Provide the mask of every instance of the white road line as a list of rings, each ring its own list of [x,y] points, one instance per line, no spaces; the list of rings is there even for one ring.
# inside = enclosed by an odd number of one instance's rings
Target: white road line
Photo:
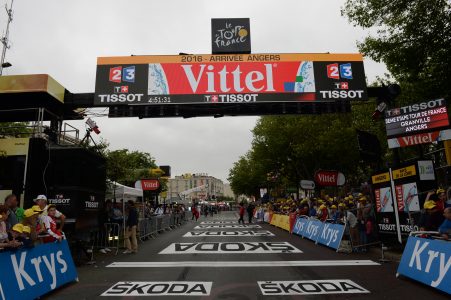
[[[325,267],[336,266],[376,266],[380,264],[370,260],[312,260],[308,261],[195,261],[149,262],[114,262],[106,266],[112,268],[159,268],[182,267],[215,267],[213,268],[222,267],[220,268],[227,267],[314,267],[321,266]]]

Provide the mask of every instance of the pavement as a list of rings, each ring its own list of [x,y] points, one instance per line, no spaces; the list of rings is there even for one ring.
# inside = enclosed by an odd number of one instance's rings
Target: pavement
[[[262,228],[237,227],[237,212],[222,212],[212,217],[201,217],[197,222],[191,221],[175,229],[159,234],[156,238],[140,243],[138,254],[96,254],[96,264],[78,267],[79,282],[67,285],[47,295],[45,299],[103,299],[107,296],[122,299],[140,299],[144,296],[168,300],[187,296],[191,299],[232,299],[236,300],[259,299],[298,299],[302,298],[333,299],[449,299],[448,295],[406,278],[396,278],[399,256],[396,252],[390,258],[390,252],[385,255],[394,262],[379,263],[380,251],[374,249],[366,253],[338,253],[333,249],[319,245],[268,224],[253,224]]]

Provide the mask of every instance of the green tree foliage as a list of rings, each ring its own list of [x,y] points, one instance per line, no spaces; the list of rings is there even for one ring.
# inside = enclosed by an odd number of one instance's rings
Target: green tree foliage
[[[0,137],[17,137],[15,138],[24,137],[28,137],[33,131],[32,129],[27,122],[2,122],[4,123],[0,123]]]
[[[378,62],[384,62],[390,72],[400,84],[403,90],[400,104],[406,104],[439,97],[449,97],[451,93],[451,7],[450,0],[347,0],[342,12],[354,25],[373,30],[374,34],[367,37],[358,46],[361,52],[366,56]]]
[[[133,186],[136,181],[150,176],[150,168],[157,168],[154,158],[148,153],[137,151],[130,152],[128,149],[120,149],[122,150],[107,151],[106,155],[107,163],[107,178],[125,185]]]
[[[379,139],[385,147],[382,151],[384,156],[387,155],[385,130],[382,122],[372,122],[371,115],[375,106],[374,101],[364,103],[357,103],[353,105],[351,113],[343,114],[332,114],[308,116],[267,116],[260,118],[253,130],[253,136],[252,149],[236,163],[230,171],[228,179],[235,194],[241,194],[258,196],[258,190],[262,187],[297,187],[301,179],[312,179],[315,172],[320,169],[331,169],[343,172],[352,186],[368,179],[373,167],[360,160],[356,130],[364,130],[377,135]]]

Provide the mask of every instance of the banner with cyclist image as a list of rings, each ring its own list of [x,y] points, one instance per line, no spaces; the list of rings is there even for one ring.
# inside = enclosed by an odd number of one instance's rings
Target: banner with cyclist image
[[[380,234],[397,235],[397,230],[395,210],[397,210],[399,218],[399,223],[401,235],[406,236],[411,232],[419,229],[418,225],[421,215],[421,211],[428,191],[436,189],[436,184],[433,165],[432,161],[417,161],[417,162],[406,164],[392,170],[392,178],[388,170],[374,174],[372,177],[372,188],[374,197],[378,230]],[[425,163],[432,167],[428,168],[432,172],[431,176],[424,176],[424,167]],[[392,179],[394,188],[392,191],[392,180]]]

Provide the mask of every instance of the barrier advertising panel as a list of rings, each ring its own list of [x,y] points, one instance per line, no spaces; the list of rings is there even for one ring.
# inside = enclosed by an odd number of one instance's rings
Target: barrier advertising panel
[[[450,270],[451,264],[451,242],[438,240],[426,239],[411,236],[408,240],[401,259],[397,272],[402,275],[418,281],[432,287],[443,291],[451,295],[451,274]]]
[[[223,103],[296,102],[358,100],[368,100],[363,63],[361,54],[230,54],[228,55],[188,55],[109,57],[98,58],[94,105],[100,106],[121,105],[184,104],[204,104],[215,105]]]
[[[324,223],[320,221],[315,219],[311,220],[304,218],[298,218],[295,224],[293,229],[293,233],[309,239],[316,242],[335,249],[339,248],[344,232],[345,226],[340,224]]]
[[[77,280],[77,274],[68,245],[67,241],[65,239],[60,243],[50,243],[38,246],[34,248],[14,251],[8,251],[0,253],[0,263],[2,271],[0,273],[0,296],[4,299],[20,300],[25,299],[35,299],[65,284]]]
[[[394,189],[392,192],[391,180],[388,172],[377,173],[372,176],[372,188],[376,205],[376,216],[378,229],[379,233],[393,235],[397,234],[397,229],[395,211],[397,207],[400,229],[400,234],[406,237],[413,231],[419,231],[420,212],[428,191],[436,187],[434,166],[432,161],[424,160],[404,165],[399,168],[392,170],[393,184]]]

